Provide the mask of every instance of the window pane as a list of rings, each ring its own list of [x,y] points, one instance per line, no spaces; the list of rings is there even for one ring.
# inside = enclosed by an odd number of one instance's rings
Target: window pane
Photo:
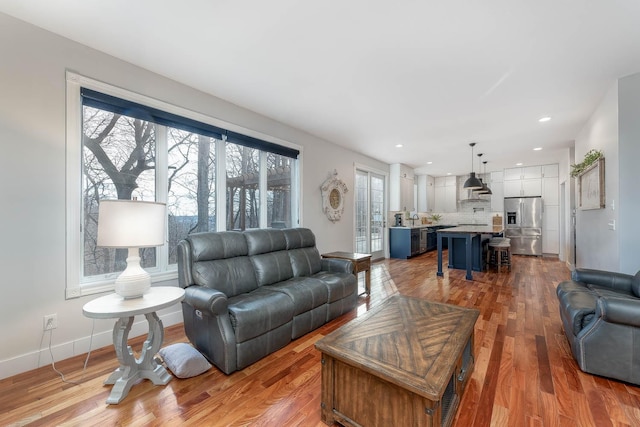
[[[215,231],[215,139],[205,136],[173,128],[167,128],[168,150],[168,188],[167,201],[168,223],[168,258],[169,264],[177,264],[176,251],[178,242],[183,239],[190,233],[194,232]]]
[[[368,175],[366,172],[356,171],[355,193],[356,197],[355,204],[356,230],[355,229],[356,239],[356,252],[361,253],[368,253],[368,205]]]
[[[117,249],[100,248],[96,246],[99,201],[105,199],[122,199],[129,200],[133,197],[148,201],[155,201],[155,127],[152,123],[86,106],[83,109],[83,176],[82,183],[83,205],[83,277],[108,274],[123,271],[126,266],[127,249]],[[140,250],[142,267],[156,267],[156,252],[154,247]]]
[[[371,229],[370,233],[371,239],[371,252],[383,251],[384,234],[384,213],[384,177],[373,174],[371,174],[371,189],[370,194],[371,202],[370,206],[371,214]]]
[[[259,227],[259,150],[231,143],[226,143],[226,199],[227,207],[226,230],[242,230]]]
[[[267,226],[274,228],[290,228],[292,223],[291,218],[291,187],[292,165],[293,159],[283,156],[271,153],[267,153]]]

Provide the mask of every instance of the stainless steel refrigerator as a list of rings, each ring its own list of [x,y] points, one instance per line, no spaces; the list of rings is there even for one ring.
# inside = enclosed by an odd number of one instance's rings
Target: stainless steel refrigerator
[[[524,197],[520,198],[504,198],[505,220],[505,237],[511,238],[511,250],[512,254],[530,255],[542,255],[542,224],[543,202],[541,197]]]

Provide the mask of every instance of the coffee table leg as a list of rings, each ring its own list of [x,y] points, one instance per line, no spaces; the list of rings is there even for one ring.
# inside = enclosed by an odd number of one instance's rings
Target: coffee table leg
[[[154,311],[145,315],[149,325],[148,335],[143,345],[140,358],[136,359],[132,350],[128,343],[128,339],[134,317],[119,318],[114,327],[113,334],[114,345],[120,366],[103,383],[114,385],[111,394],[107,400],[107,404],[116,404],[122,401],[126,396],[134,383],[139,379],[144,378],[151,380],[156,385],[165,385],[170,381],[171,376],[162,365],[158,365],[153,358],[160,348],[164,337],[164,332],[162,323]]]

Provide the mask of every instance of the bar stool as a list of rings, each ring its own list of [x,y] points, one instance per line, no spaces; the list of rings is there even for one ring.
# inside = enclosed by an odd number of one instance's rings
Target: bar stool
[[[511,250],[510,239],[506,238],[495,238],[490,240],[487,256],[487,266],[496,266],[497,271],[500,272],[503,265],[508,267],[508,271],[511,271]]]

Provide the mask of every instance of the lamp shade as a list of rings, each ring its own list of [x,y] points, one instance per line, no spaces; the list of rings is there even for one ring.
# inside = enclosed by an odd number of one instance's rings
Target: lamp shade
[[[465,189],[469,190],[482,189],[483,185],[481,181],[477,178],[474,171],[473,170],[473,148],[477,144],[473,142],[468,144],[471,147],[472,151],[472,170],[470,173],[470,177],[464,182],[463,187]]]
[[[483,186],[482,182],[477,178],[474,172],[470,172],[470,177],[464,182],[463,188],[468,190],[481,189]]]
[[[162,246],[165,241],[166,204],[162,203],[127,200],[101,200],[99,206],[97,246],[101,247],[122,248],[136,248]]]

